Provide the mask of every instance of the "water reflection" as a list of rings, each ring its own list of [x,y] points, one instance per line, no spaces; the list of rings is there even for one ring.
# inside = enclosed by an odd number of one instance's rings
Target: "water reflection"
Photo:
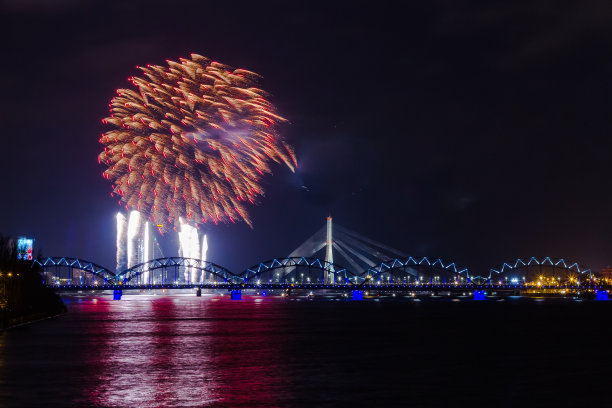
[[[0,333],[0,407],[95,407],[249,406],[404,406],[440,406],[440,396],[452,395],[453,405],[499,405],[500,395],[512,395],[512,406],[597,406],[596,402],[609,395],[609,365],[604,357],[609,347],[610,329],[601,323],[609,317],[611,302],[579,302],[549,299],[539,303],[529,299],[508,299],[504,302],[478,302],[467,300],[454,303],[439,300],[371,302],[300,301],[268,295],[261,303],[247,295],[240,301],[232,301],[227,297],[190,296],[125,296],[121,301],[72,298],[68,315]],[[559,375],[571,386],[559,391]]]
[[[95,324],[87,325],[88,335],[95,344],[91,351],[88,364],[95,379],[80,402],[98,406],[203,406],[220,404],[240,404],[255,401],[265,405],[279,383],[278,370],[271,353],[275,343],[265,336],[276,331],[266,324],[271,320],[253,319],[257,307],[253,301],[233,302],[223,298],[214,298],[125,296],[121,302],[105,300],[79,305],[80,311],[91,317]]]

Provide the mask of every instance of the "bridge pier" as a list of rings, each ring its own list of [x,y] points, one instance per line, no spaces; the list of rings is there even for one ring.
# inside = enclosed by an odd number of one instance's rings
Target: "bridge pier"
[[[352,293],[352,299],[355,300],[363,300],[363,291],[361,290],[353,290]]]
[[[122,290],[120,289],[115,289],[113,292],[113,300],[121,300],[122,294]]]
[[[230,295],[231,300],[241,300],[241,290],[231,290]]]
[[[475,290],[473,294],[474,298],[474,300],[479,301],[484,301],[485,299],[485,292],[481,290]]]

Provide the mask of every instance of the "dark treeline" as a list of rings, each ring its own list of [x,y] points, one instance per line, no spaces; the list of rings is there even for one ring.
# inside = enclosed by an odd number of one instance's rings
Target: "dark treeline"
[[[41,266],[33,265],[32,261],[17,260],[17,248],[14,240],[0,235],[0,328],[10,327],[22,323],[61,313],[66,310],[59,296],[50,289],[42,284]]]

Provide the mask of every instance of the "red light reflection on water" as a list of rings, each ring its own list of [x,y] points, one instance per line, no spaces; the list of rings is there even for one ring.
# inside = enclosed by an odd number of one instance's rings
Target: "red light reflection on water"
[[[87,325],[92,343],[88,364],[96,380],[86,392],[84,404],[100,406],[203,406],[220,404],[224,406],[247,405],[278,405],[278,398],[287,399],[287,389],[282,385],[281,376],[284,372],[281,342],[277,335],[279,320],[272,302],[261,311],[260,299],[247,298],[241,301],[232,301],[225,297],[205,297],[185,296],[157,297],[140,295],[126,296],[120,302],[103,299],[78,306],[86,317],[97,320],[95,324]]]

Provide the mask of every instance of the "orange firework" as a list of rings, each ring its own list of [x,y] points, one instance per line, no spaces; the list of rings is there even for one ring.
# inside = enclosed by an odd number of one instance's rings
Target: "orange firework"
[[[179,62],[167,61],[168,67],[150,65],[140,68],[145,75],[129,79],[138,89],[119,89],[109,105],[111,115],[102,121],[114,128],[103,134],[100,141],[105,147],[97,159],[108,167],[102,175],[113,183],[111,195],[119,194],[121,206],[138,210],[159,224],[173,224],[181,217],[196,224],[209,221],[220,222],[243,220],[252,226],[244,203],[254,203],[263,192],[259,183],[263,175],[270,172],[269,160],[285,164],[293,171],[297,163],[291,147],[285,144],[275,129],[277,123],[285,121],[266,98],[266,93],[254,85],[259,75],[243,69],[235,69],[193,53],[190,59],[179,58]]]

